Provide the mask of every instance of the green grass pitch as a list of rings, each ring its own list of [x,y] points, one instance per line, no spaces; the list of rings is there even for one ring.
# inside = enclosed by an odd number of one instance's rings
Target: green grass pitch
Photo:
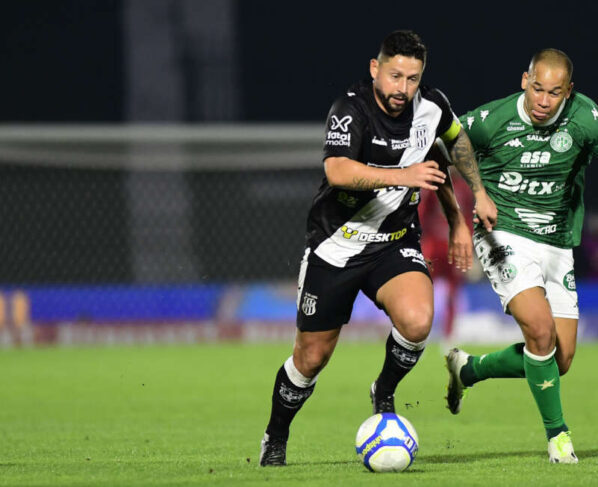
[[[480,485],[573,486],[598,485],[598,381],[595,370],[598,344],[581,345],[570,373],[562,379],[564,409],[580,461],[579,465],[549,465],[543,428],[533,400],[524,380],[506,379],[478,384],[469,394],[460,415],[452,416],[445,407],[444,398],[447,375],[439,345],[430,345],[415,370],[398,386],[397,411],[412,421],[420,436],[420,451],[410,470],[399,474],[371,474],[360,464],[354,451],[354,437],[360,423],[370,415],[368,387],[379,371],[383,356],[383,343],[343,343],[342,336],[334,356],[320,378],[315,392],[293,423],[285,468],[262,468],[258,466],[259,444],[268,417],[272,383],[277,369],[290,354],[291,344],[124,347],[50,348],[0,351],[0,485],[23,486],[259,486],[413,485],[458,486]],[[470,349],[479,353],[490,349],[477,347]]]

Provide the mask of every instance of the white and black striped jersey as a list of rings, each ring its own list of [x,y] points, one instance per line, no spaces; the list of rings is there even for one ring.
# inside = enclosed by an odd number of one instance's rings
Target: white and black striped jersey
[[[375,100],[371,81],[363,81],[350,88],[348,92],[333,103],[327,118],[323,160],[329,157],[344,157],[377,167],[402,168],[425,161],[428,152],[437,137],[442,137],[446,141],[454,139],[459,133],[460,125],[445,96],[436,89],[420,86],[413,100],[399,116],[394,118],[382,111]],[[309,212],[307,227],[307,246],[321,258],[334,266],[343,267],[358,265],[375,257],[378,252],[400,241],[409,233],[420,233],[417,206],[419,202],[419,189],[397,186],[368,191],[354,191],[330,187],[325,176]]]

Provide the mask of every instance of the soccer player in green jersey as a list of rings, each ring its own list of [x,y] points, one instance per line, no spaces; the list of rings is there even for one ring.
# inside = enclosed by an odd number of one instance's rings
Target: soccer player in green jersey
[[[499,210],[495,231],[488,233],[478,225],[474,232],[474,246],[480,262],[506,312],[512,315],[522,330],[524,341],[490,354],[474,356],[458,349],[451,350],[446,357],[449,371],[448,407],[453,414],[459,413],[464,389],[488,378],[526,378],[541,415],[547,433],[549,460],[553,463],[578,463],[562,412],[559,377],[568,371],[575,352],[578,321],[578,303],[575,285],[572,248],[580,243],[583,209],[584,171],[592,157],[598,157],[598,109],[591,99],[573,90],[571,60],[564,52],[554,49],[545,49],[535,54],[522,78],[522,92],[488,103],[465,114],[460,119],[475,149],[484,186]]]

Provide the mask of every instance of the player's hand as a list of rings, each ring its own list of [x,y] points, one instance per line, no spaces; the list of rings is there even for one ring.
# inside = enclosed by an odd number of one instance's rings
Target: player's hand
[[[447,260],[449,264],[455,264],[456,268],[464,272],[472,268],[473,262],[473,246],[472,237],[468,226],[462,214],[461,213],[456,222],[451,225],[449,229],[448,252]]]
[[[446,174],[438,169],[439,167],[438,163],[430,160],[421,163],[413,164],[397,173],[401,180],[397,185],[411,187],[417,187],[430,190],[437,190],[439,185],[443,184],[446,178]]]
[[[486,231],[491,232],[497,221],[498,212],[494,203],[485,191],[476,194],[476,203],[473,211],[474,215],[474,223],[481,223],[484,227]]]

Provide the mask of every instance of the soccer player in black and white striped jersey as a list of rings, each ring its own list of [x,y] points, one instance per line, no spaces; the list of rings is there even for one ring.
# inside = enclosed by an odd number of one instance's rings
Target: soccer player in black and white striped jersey
[[[394,412],[394,391],[399,382],[415,365],[423,351],[433,318],[433,289],[427,266],[420,249],[420,228],[417,210],[420,188],[437,190],[451,183],[436,162],[426,158],[438,136],[446,145],[455,166],[461,173],[474,193],[478,218],[490,232],[496,218],[496,208],[484,190],[470,143],[447,99],[440,91],[420,84],[426,60],[426,49],[419,36],[409,31],[394,31],[383,41],[378,57],[370,61],[371,79],[357,84],[334,102],[328,116],[324,146],[325,176],[308,216],[305,252],[300,270],[297,307],[297,334],[293,353],[278,371],[273,391],[271,415],[262,443],[261,466],[286,464],[286,446],[291,421],[314,389],[319,372],[324,368],[335,348],[342,326],[349,321],[354,301],[359,289],[388,314],[393,325],[386,344],[386,356],[381,373],[370,389],[374,412]],[[450,256],[459,268],[468,268],[472,262],[471,234],[451,192],[439,191],[451,230]]]

